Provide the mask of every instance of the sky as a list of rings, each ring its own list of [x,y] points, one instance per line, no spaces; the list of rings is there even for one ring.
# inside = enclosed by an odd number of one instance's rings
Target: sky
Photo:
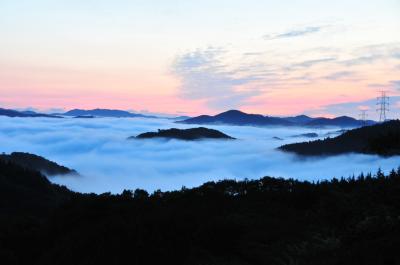
[[[235,109],[268,115],[292,115],[305,113],[314,116],[358,115],[360,109],[369,109],[369,118],[376,118],[375,100],[380,90],[385,90],[391,98],[391,110],[389,118],[400,118],[400,0],[289,1],[229,0],[211,1],[165,0],[0,0],[0,107],[22,109],[27,108],[50,112],[62,109],[82,108],[87,109],[99,107],[131,110],[146,113],[164,113],[182,115],[214,114],[229,109]]]

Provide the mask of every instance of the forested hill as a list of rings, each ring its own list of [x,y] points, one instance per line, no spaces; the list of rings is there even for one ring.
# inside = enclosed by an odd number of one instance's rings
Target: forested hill
[[[232,137],[221,132],[217,130],[201,127],[196,128],[182,129],[173,128],[164,130],[159,129],[157,132],[148,132],[140,134],[135,137],[130,137],[127,139],[138,139],[161,138],[171,139],[188,140],[211,139],[236,139]]]
[[[323,140],[318,140],[284,145],[279,148],[284,151],[296,153],[300,155],[312,156],[341,154],[353,152],[357,153],[374,154],[385,156],[400,155],[400,120],[393,120],[383,123],[359,128],[347,131],[341,135],[334,138],[327,138]]]
[[[14,152],[10,154],[0,154],[0,160],[7,161],[17,164],[23,167],[41,172],[48,176],[60,175],[73,174],[77,175],[78,173],[74,170],[58,164],[43,157],[36,155],[28,153],[20,152]]]
[[[268,264],[331,265],[358,264],[363,265],[400,264],[400,169],[385,176],[380,172],[375,176],[368,175],[357,178],[335,180],[314,183],[266,177],[258,180],[208,182],[197,188],[168,192],[156,191],[150,195],[145,190],[125,191],[119,195],[104,194],[100,195],[74,193],[62,187],[50,183],[40,173],[0,160],[0,264],[39,264],[43,265],[66,264],[217,264]]]

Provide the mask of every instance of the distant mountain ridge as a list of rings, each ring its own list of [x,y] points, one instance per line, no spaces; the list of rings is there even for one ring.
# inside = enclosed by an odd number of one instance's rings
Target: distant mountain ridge
[[[188,119],[182,121],[178,121],[178,123],[191,124],[217,124],[240,125],[254,125],[258,126],[273,125],[283,125],[287,126],[294,125],[293,123],[284,119],[280,118],[265,116],[258,114],[249,114],[236,110],[231,110],[218,114],[214,116],[204,115]]]
[[[363,126],[364,122],[350,117],[345,116],[329,119],[331,118],[313,118],[305,115],[301,115],[292,117],[279,117],[265,116],[258,114],[250,114],[237,110],[230,110],[213,116],[207,115],[203,115],[191,118],[181,121],[177,121],[177,123],[190,124],[219,124],[249,126],[268,126],[272,125],[283,126],[302,126],[317,127],[328,126],[351,127]],[[367,121],[367,124],[373,124],[373,121]]]
[[[330,118],[314,118],[307,123],[305,123],[309,126],[337,126],[346,127],[361,126],[365,123],[364,122],[347,116],[338,116],[340,117]],[[371,125],[375,123],[376,122],[370,121],[365,121],[366,126],[367,125]]]
[[[321,117],[315,118],[305,115],[301,115],[290,117],[280,117],[266,116],[259,114],[250,114],[237,110],[229,110],[213,116],[209,115],[202,115],[195,117],[182,116],[174,117],[162,117],[129,112],[129,111],[114,109],[104,109],[98,108],[89,110],[79,109],[73,109],[63,113],[44,114],[31,111],[20,111],[9,109],[0,108],[0,116],[17,117],[37,117],[62,118],[65,116],[80,118],[111,117],[118,118],[131,118],[135,117],[148,118],[164,118],[175,121],[176,123],[206,125],[208,124],[221,125],[258,126],[302,126],[315,127],[336,126],[345,128],[352,127],[359,127],[365,125],[371,125],[376,123],[375,121],[369,120],[365,122],[346,116],[342,116],[334,118],[327,118]]]
[[[383,123],[359,128],[347,131],[337,137],[320,140],[283,145],[279,149],[283,151],[297,153],[295,154],[306,156],[335,155],[354,152],[355,153],[375,154],[385,156],[400,155],[400,120],[394,120]]]
[[[109,117],[123,118],[126,117],[134,117],[153,118],[157,118],[159,117],[133,113],[132,113],[128,111],[113,109],[102,109],[99,108],[95,109],[88,110],[80,109],[74,109],[66,112],[61,115],[79,117],[86,116],[90,116]]]
[[[16,111],[16,110],[0,108],[0,116],[15,117],[38,117],[57,118],[62,118],[61,116],[48,114],[37,113],[33,111]]]

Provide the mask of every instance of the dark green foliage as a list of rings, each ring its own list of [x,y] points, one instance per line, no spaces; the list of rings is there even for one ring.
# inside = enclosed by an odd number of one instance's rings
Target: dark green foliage
[[[43,229],[43,222],[48,219],[57,207],[69,200],[74,193],[65,188],[50,183],[45,176],[36,171],[31,170],[12,163],[0,160],[0,264],[30,264],[36,262],[38,256],[42,254],[43,250],[42,239],[40,234]]]
[[[326,264],[337,265],[350,264],[355,265],[400,264],[400,169],[387,175],[379,171],[376,176],[362,175],[357,178],[337,179],[315,183],[266,177],[258,180],[208,182],[197,188],[168,192],[155,191],[151,196],[146,191],[138,189],[134,191],[125,190],[121,195],[101,194],[76,194],[56,185],[51,184],[39,173],[0,161],[0,194],[1,198],[0,259],[2,264],[198,264],[297,264],[314,265]]]
[[[72,174],[77,174],[77,172],[64,166],[58,164],[54,162],[33,154],[20,152],[14,152],[10,154],[0,154],[0,160],[4,161],[8,161],[26,168],[34,170],[39,171],[49,176],[59,175]]]
[[[384,123],[360,128],[347,131],[341,135],[334,138],[325,138],[327,139],[300,143],[289,144],[281,146],[280,149],[284,151],[294,152],[300,155],[314,156],[325,155],[330,155],[354,152],[357,153],[376,154],[384,156],[400,155],[400,120],[393,120]]]
[[[210,138],[211,139],[236,139],[229,136],[217,130],[205,128],[203,127],[198,127],[200,128],[180,129],[173,128],[165,130],[158,130],[158,132],[148,132],[140,134],[135,137],[131,137],[128,139],[133,139],[138,138],[136,139],[159,138],[169,138],[184,140],[194,140]]]

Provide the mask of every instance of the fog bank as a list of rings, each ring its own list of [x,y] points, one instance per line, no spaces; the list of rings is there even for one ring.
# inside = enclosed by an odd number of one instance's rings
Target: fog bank
[[[149,131],[174,127],[181,128],[197,127],[193,125],[174,124],[171,120],[133,118],[59,119],[37,118],[16,118],[0,117],[0,132],[1,152],[23,151],[40,155],[76,170],[80,173],[81,177],[52,177],[51,181],[64,185],[75,191],[100,193],[109,191],[118,193],[125,189],[143,188],[152,191],[156,189],[169,190],[197,186],[209,180],[255,178],[270,176],[311,180],[328,179],[335,177],[346,177],[363,172],[375,172],[380,166],[385,172],[400,165],[400,157],[383,158],[371,155],[348,154],[326,158],[299,159],[296,155],[279,152],[275,148],[283,144],[311,139],[291,136],[311,132],[315,132],[322,136],[337,129],[317,129],[270,127],[261,128],[242,126],[208,126],[239,139],[234,141],[216,140],[188,141],[151,139],[141,140],[126,140],[127,137]],[[278,137],[284,140],[277,140],[272,137]]]

